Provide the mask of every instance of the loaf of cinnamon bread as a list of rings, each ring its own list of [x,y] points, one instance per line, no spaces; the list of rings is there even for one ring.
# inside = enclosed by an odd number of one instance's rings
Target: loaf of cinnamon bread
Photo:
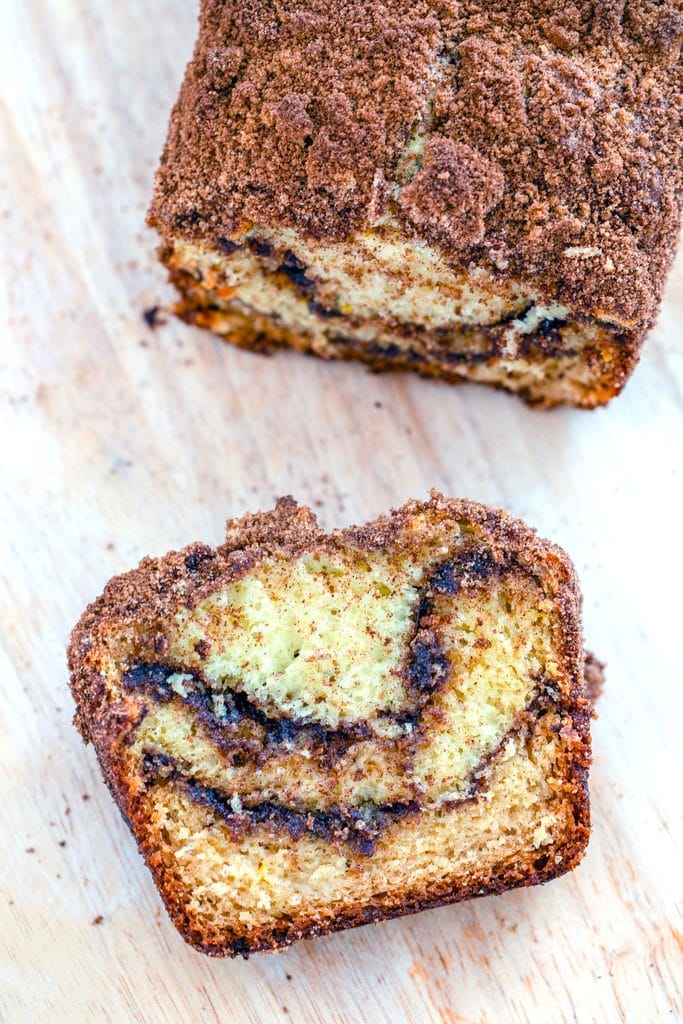
[[[181,294],[179,315],[246,348],[290,346],[328,358],[359,358],[377,369],[408,368],[451,381],[470,380],[503,386],[536,403],[596,406],[619,392],[636,363],[645,333],[652,326],[679,234],[683,182],[680,49],[683,25],[679,0],[583,3],[547,0],[284,0],[245,4],[234,0],[202,0],[199,39],[171,119],[149,219],[162,236],[161,256]]]

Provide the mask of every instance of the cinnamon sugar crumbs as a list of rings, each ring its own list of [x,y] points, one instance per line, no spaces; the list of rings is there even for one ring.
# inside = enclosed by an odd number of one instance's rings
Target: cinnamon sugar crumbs
[[[415,227],[455,248],[461,249],[481,242],[485,233],[485,215],[502,199],[505,180],[499,168],[470,147],[447,138],[434,137],[427,143],[423,165],[410,183],[399,193],[399,206]]]
[[[377,183],[395,183],[398,163],[417,127],[428,125],[426,144],[415,178],[389,201],[407,233],[426,238],[459,264],[470,262],[529,281],[543,294],[586,314],[594,311],[641,328],[652,323],[678,236],[683,176],[681,166],[681,46],[683,19],[677,0],[567,0],[460,0],[338,0],[281,0],[277,3],[203,0],[198,43],[173,115],[149,219],[163,234],[215,241],[240,231],[247,222],[293,227],[310,237],[339,241],[374,222],[387,190]],[[600,250],[600,260],[567,258],[567,250]]]

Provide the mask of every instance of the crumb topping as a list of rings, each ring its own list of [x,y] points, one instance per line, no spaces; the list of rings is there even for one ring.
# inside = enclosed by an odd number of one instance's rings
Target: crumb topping
[[[521,274],[542,292],[580,310],[645,327],[653,320],[677,239],[681,204],[681,44],[683,21],[679,0],[502,0],[494,5],[483,0],[341,0],[333,6],[322,0],[203,0],[198,43],[172,118],[149,220],[164,234],[214,240],[239,232],[250,222],[292,227],[316,239],[340,240],[369,225],[388,201],[406,229],[439,245],[453,262],[482,264],[500,275]],[[414,131],[427,126],[427,141],[416,176],[400,190],[396,170]]]
[[[481,242],[485,233],[485,216],[503,197],[505,179],[498,166],[480,155],[478,151],[468,146],[443,137],[432,137],[426,145],[423,164],[409,184],[399,193],[398,202],[406,217],[418,231],[444,244],[463,249]]]

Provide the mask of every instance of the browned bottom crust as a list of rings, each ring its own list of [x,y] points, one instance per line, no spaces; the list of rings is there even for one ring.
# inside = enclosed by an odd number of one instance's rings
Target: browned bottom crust
[[[167,908],[175,926],[186,942],[202,953],[216,958],[237,957],[248,959],[251,954],[282,951],[301,939],[310,939],[341,931],[398,918],[423,911],[454,904],[478,897],[499,895],[510,890],[544,884],[574,869],[582,860],[590,831],[587,826],[584,836],[577,840],[574,849],[568,852],[566,860],[561,867],[548,863],[542,870],[529,870],[527,865],[512,867],[493,882],[485,878],[476,879],[456,892],[446,886],[443,891],[426,891],[422,894],[400,899],[392,905],[385,901],[367,904],[336,916],[333,920],[322,924],[314,921],[302,928],[274,928],[262,930],[260,934],[247,940],[237,939],[230,943],[212,944],[205,941],[180,908],[174,910],[167,902]],[[144,846],[139,844],[140,851],[145,854]]]

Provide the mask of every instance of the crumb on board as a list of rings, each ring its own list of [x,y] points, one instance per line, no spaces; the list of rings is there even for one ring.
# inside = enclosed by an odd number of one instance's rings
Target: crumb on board
[[[154,305],[143,310],[142,315],[145,322],[150,329],[153,329],[166,323],[166,320],[160,316],[161,307],[157,305]]]

